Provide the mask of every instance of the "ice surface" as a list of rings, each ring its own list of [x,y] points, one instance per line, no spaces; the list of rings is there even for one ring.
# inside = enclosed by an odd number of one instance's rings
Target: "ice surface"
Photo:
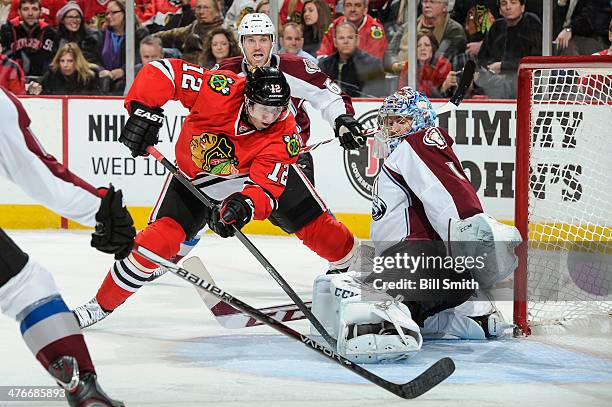
[[[168,274],[140,290],[110,317],[84,332],[103,386],[110,395],[125,401],[127,406],[315,406],[319,407],[420,405],[429,406],[453,405],[486,406],[612,406],[612,345],[610,335],[590,338],[534,337],[493,341],[426,341],[423,351],[410,360],[395,364],[370,366],[378,374],[398,382],[408,381],[442,356],[452,356],[458,369],[448,381],[416,400],[404,401],[367,382],[267,327],[229,330],[220,327],[204,307],[194,289],[174,276]],[[35,259],[51,270],[68,305],[74,307],[92,299],[113,258],[90,249],[88,232],[60,231],[9,231],[10,235]],[[287,297],[268,274],[236,240],[207,235],[193,253],[200,256],[222,288],[253,305],[262,306],[289,302]],[[310,299],[311,280],[326,269],[326,264],[293,238],[253,236],[253,241],[303,299]],[[0,317],[0,385],[52,385],[52,381],[30,354],[20,337],[17,324],[6,317]],[[41,406],[45,403],[8,403],[0,401],[0,406]],[[307,333],[307,325],[302,320],[292,325]]]

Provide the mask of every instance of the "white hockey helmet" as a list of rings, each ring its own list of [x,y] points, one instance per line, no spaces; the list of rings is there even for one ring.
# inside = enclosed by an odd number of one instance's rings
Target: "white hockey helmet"
[[[273,47],[271,52],[273,52],[276,41],[276,30],[269,16],[263,13],[251,13],[245,15],[242,19],[238,28],[238,32],[239,36],[238,41],[240,48],[244,55],[243,42],[243,37],[249,35],[270,35]]]

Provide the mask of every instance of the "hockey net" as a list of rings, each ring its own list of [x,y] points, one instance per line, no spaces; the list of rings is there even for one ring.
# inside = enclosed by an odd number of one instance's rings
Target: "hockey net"
[[[612,57],[596,56],[592,57],[532,57],[523,59],[519,69],[519,84],[517,106],[517,153],[515,223],[527,244],[522,247],[515,283],[514,320],[524,333],[551,331],[551,327],[569,325],[609,324],[612,305]]]

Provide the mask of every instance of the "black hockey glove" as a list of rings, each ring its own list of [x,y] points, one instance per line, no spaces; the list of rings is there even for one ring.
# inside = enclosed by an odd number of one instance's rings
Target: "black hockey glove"
[[[119,141],[129,148],[133,157],[141,156],[147,155],[146,148],[158,143],[158,133],[163,124],[164,120],[163,109],[159,108],[153,108],[145,106],[137,102],[132,102],[130,106],[132,113],[122,130]]]
[[[234,225],[237,230],[241,229],[251,220],[253,212],[253,205],[251,199],[240,193],[234,193],[224,200],[220,206],[216,206],[212,211],[210,218],[208,222],[210,228],[221,237],[225,238],[234,236],[235,232]]]
[[[352,116],[345,114],[338,116],[335,120],[335,136],[340,139],[340,145],[346,150],[358,149],[365,144],[365,138],[363,135],[364,130],[361,124]]]
[[[95,216],[96,222],[95,230],[92,235],[91,246],[105,253],[114,254],[116,260],[120,260],[128,256],[133,246],[136,233],[131,215],[123,204],[122,190],[115,191],[114,186],[111,185],[102,200],[98,211]]]

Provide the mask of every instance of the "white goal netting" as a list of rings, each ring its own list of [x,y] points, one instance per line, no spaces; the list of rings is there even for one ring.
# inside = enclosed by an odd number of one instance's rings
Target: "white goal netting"
[[[533,70],[530,107],[529,197],[528,202],[529,242],[527,265],[527,318],[531,327],[568,323],[572,320],[609,317],[612,310],[612,66],[584,68],[545,68]]]

